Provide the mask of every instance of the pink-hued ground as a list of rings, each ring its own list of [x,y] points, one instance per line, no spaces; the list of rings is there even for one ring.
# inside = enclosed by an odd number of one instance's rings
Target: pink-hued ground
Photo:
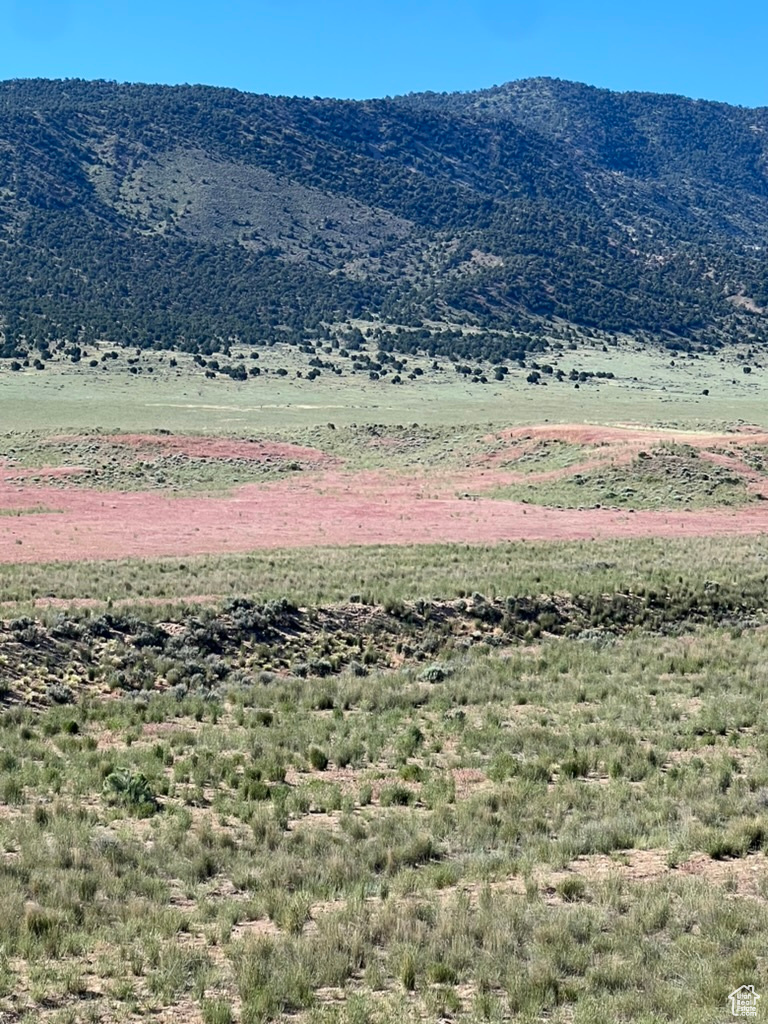
[[[502,431],[500,436],[512,440],[532,439],[537,440],[559,440],[574,444],[638,445],[643,446],[665,442],[691,445],[695,447],[704,447],[720,443],[727,444],[736,441],[753,445],[763,445],[768,443],[768,433],[758,428],[744,427],[739,432],[725,433],[690,432],[678,430],[629,426],[607,426],[584,424],[545,424],[512,428]]]
[[[95,438],[84,435],[57,435],[51,438],[51,443],[96,441],[103,446],[125,447],[165,455],[176,453],[199,459],[234,459],[258,462],[274,460],[290,460],[313,465],[329,465],[337,461],[325,453],[313,448],[286,443],[257,440],[242,440],[211,437],[150,434],[115,434],[111,435],[99,435]]]
[[[306,448],[300,459],[317,467],[299,477],[239,487],[229,495],[172,497],[161,493],[111,493],[20,482],[18,470],[0,466],[0,512],[17,513],[0,515],[0,562],[34,562],[184,555],[288,547],[449,542],[490,543],[512,540],[561,540],[620,537],[680,537],[768,533],[768,502],[735,509],[675,511],[560,510],[486,498],[482,493],[517,476],[489,463],[456,473],[390,474],[383,471],[347,472],[329,464],[326,456]],[[545,428],[507,432],[509,438],[558,436],[582,443],[628,445],[675,439],[691,442],[691,436],[593,427]],[[159,442],[173,449],[199,452],[202,442],[221,457],[235,457],[235,447],[246,442],[161,437]],[[741,443],[768,443],[767,435],[740,435]],[[707,444],[736,440],[733,435],[710,435]],[[736,458],[721,457],[735,469]],[[752,471],[743,465],[744,476],[752,480]]]

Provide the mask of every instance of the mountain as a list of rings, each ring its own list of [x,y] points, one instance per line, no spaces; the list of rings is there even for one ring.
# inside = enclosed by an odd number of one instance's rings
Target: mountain
[[[459,354],[505,353],[539,344],[553,322],[581,332],[633,332],[681,348],[718,345],[739,339],[768,340],[768,108],[749,109],[670,96],[611,92],[557,80],[533,79],[473,93],[412,95],[364,102],[260,96],[201,86],[170,87],[78,81],[17,80],[0,83],[0,317],[3,354],[55,341],[103,338],[117,343],[212,351],[234,336],[248,344],[311,337],[334,321],[366,316],[421,329],[401,342]],[[491,340],[468,339],[455,325],[484,326]]]

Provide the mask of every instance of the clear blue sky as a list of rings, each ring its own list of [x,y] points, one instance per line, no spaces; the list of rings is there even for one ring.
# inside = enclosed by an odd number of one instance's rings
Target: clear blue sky
[[[0,77],[100,78],[130,81],[224,85],[255,92],[363,98],[429,89],[440,91],[477,89],[524,77],[547,75],[616,89],[670,92],[752,106],[768,106],[768,3],[747,0],[730,8],[712,0],[552,0],[548,3],[517,3],[513,0],[390,0],[386,3],[342,0],[183,0],[0,0]]]

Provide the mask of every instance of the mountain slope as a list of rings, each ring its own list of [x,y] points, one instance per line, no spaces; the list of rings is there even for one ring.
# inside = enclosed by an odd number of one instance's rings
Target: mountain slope
[[[255,96],[222,89],[41,81],[0,82],[0,306],[6,355],[33,342],[98,337],[131,344],[215,348],[234,336],[253,342],[310,334],[333,320],[376,315],[395,323],[420,324],[426,318],[540,335],[553,318],[590,330],[643,332],[683,345],[768,337],[768,268],[768,112],[666,96],[618,94],[555,80],[528,80],[477,93],[418,95],[362,102]],[[445,333],[433,341],[436,348],[455,344]]]

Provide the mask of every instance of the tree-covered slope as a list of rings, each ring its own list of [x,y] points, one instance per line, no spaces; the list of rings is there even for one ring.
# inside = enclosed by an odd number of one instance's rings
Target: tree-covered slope
[[[364,102],[255,96],[222,89],[41,81],[0,83],[0,314],[6,351],[41,340],[103,337],[117,342],[210,347],[231,336],[258,343],[287,330],[297,337],[339,318],[377,315],[394,323],[418,324],[428,319],[538,332],[553,318],[610,332],[632,331],[679,341],[712,343],[766,332],[768,300],[768,112],[647,94],[616,94],[559,81],[532,80],[469,94],[426,94]]]

